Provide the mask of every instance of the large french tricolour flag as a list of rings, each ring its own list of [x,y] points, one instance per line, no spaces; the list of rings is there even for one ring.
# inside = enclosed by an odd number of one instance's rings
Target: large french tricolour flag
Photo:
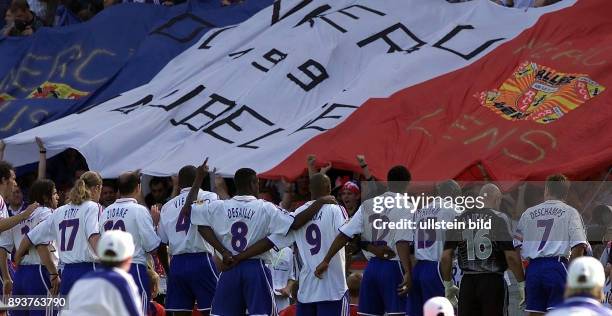
[[[35,135],[43,138],[51,155],[73,146],[85,156],[90,167],[111,178],[126,170],[140,169],[150,175],[173,175],[182,165],[199,163],[205,155],[221,174],[230,175],[239,167],[251,167],[265,176],[294,178],[304,171],[306,154],[316,154],[320,163],[332,162],[338,168],[357,169],[356,154],[365,154],[375,176],[383,179],[389,166],[405,163],[419,180],[490,178],[508,180],[537,179],[556,171],[579,177],[607,167],[612,161],[612,133],[607,132],[612,116],[612,99],[608,90],[612,85],[612,27],[608,0],[563,0],[554,5],[526,10],[502,7],[488,0],[452,4],[442,0],[320,0],[286,1],[279,1],[240,25],[210,30],[197,43],[167,64],[149,83],[85,111],[11,137],[7,141],[6,157],[19,166],[36,160]]]

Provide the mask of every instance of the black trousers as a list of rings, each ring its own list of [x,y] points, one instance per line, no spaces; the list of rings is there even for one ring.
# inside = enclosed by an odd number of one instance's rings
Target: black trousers
[[[459,297],[458,316],[507,316],[508,292],[506,282],[502,274],[486,273],[481,274],[464,274],[461,280]]]

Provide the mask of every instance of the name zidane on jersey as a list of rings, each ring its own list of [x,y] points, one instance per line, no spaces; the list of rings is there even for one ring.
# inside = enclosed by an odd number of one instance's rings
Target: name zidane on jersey
[[[438,221],[432,218],[428,218],[419,222],[418,223],[418,229],[423,230],[463,230],[468,229],[473,230],[477,230],[481,229],[490,230],[492,226],[491,224],[491,220],[482,219],[470,220],[467,223],[462,221],[460,222],[455,219],[452,221],[446,221],[444,220]],[[399,221],[385,221],[381,218],[377,218],[372,223],[374,229],[381,230],[404,230],[406,229],[413,230],[417,229],[417,222],[406,219],[402,219]]]

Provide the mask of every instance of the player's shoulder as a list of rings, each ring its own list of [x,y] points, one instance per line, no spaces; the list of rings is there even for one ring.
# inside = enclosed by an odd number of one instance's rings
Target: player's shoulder
[[[202,190],[201,189],[198,193],[198,200],[207,200],[211,202],[217,200],[219,200],[219,197],[216,193],[208,191]]]
[[[100,208],[100,204],[96,202],[89,200],[84,202],[78,206],[81,208]]]

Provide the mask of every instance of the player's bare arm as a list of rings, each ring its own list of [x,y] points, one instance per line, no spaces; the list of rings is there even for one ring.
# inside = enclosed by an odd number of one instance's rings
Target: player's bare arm
[[[587,245],[582,243],[575,246],[571,248],[570,262],[576,258],[583,256],[584,256]]]
[[[198,226],[198,231],[203,238],[219,253],[222,255],[224,265],[233,265],[234,259],[232,253],[224,247],[220,241],[217,238],[212,228],[208,226]]]
[[[159,247],[157,249],[157,254],[161,264],[166,274],[168,274],[170,270],[169,265],[168,253],[167,246],[166,244],[161,243]]]
[[[325,204],[337,204],[337,202],[333,196],[329,195],[318,198],[315,202],[314,202],[304,211],[295,216],[295,218],[291,226],[291,229],[296,230],[301,228],[313,218]]]
[[[407,241],[399,241],[396,243],[396,247],[404,272],[404,277],[402,282],[398,288],[398,295],[407,295],[411,287],[411,283],[412,277],[411,275],[412,267],[410,256],[410,243]]]
[[[2,232],[8,230],[12,228],[19,223],[29,218],[34,211],[35,209],[39,207],[39,203],[31,203],[24,211],[19,214],[0,220],[0,232]]]
[[[519,307],[525,303],[525,276],[521,260],[519,254],[516,250],[505,250],[504,253],[506,261],[508,265],[508,269],[511,270],[517,280],[518,284],[519,292]]]
[[[61,280],[58,272],[56,267],[51,258],[51,253],[48,245],[43,244],[36,246],[36,250],[41,260],[41,262],[46,268],[49,274],[49,278],[51,282],[51,287],[50,291],[52,295],[56,295],[59,291],[59,287]]]
[[[100,234],[98,233],[96,233],[89,236],[88,241],[91,248],[94,252],[96,252],[97,246],[100,236]]]
[[[192,204],[194,203],[197,198],[200,189],[203,181],[205,177],[208,172],[209,168],[207,164],[208,160],[207,156],[204,161],[201,165],[197,167],[196,177],[195,178],[192,186],[186,198],[185,203],[181,211],[182,214],[190,214]]]
[[[225,266],[224,264],[222,271],[226,271],[230,269],[237,264],[242,261],[256,256],[268,251],[274,247],[274,244],[267,238],[263,238],[254,244],[250,246],[242,252],[234,256],[234,263],[230,266]]]
[[[8,269],[8,264],[7,260],[8,254],[6,250],[4,249],[0,249],[0,271],[2,276],[3,286],[3,290],[2,294],[6,296],[11,294],[12,290],[12,286],[13,282]]]
[[[336,254],[341,249],[352,239],[343,233],[339,233],[334,240],[331,246],[322,262],[318,265],[314,273],[317,278],[322,278],[324,273],[325,273],[331,260]]]
[[[371,242],[367,241],[361,241],[360,243],[360,247],[365,250],[375,255],[377,258],[382,259],[393,259],[396,255],[396,254],[388,245],[380,244],[382,245],[377,245]]]

